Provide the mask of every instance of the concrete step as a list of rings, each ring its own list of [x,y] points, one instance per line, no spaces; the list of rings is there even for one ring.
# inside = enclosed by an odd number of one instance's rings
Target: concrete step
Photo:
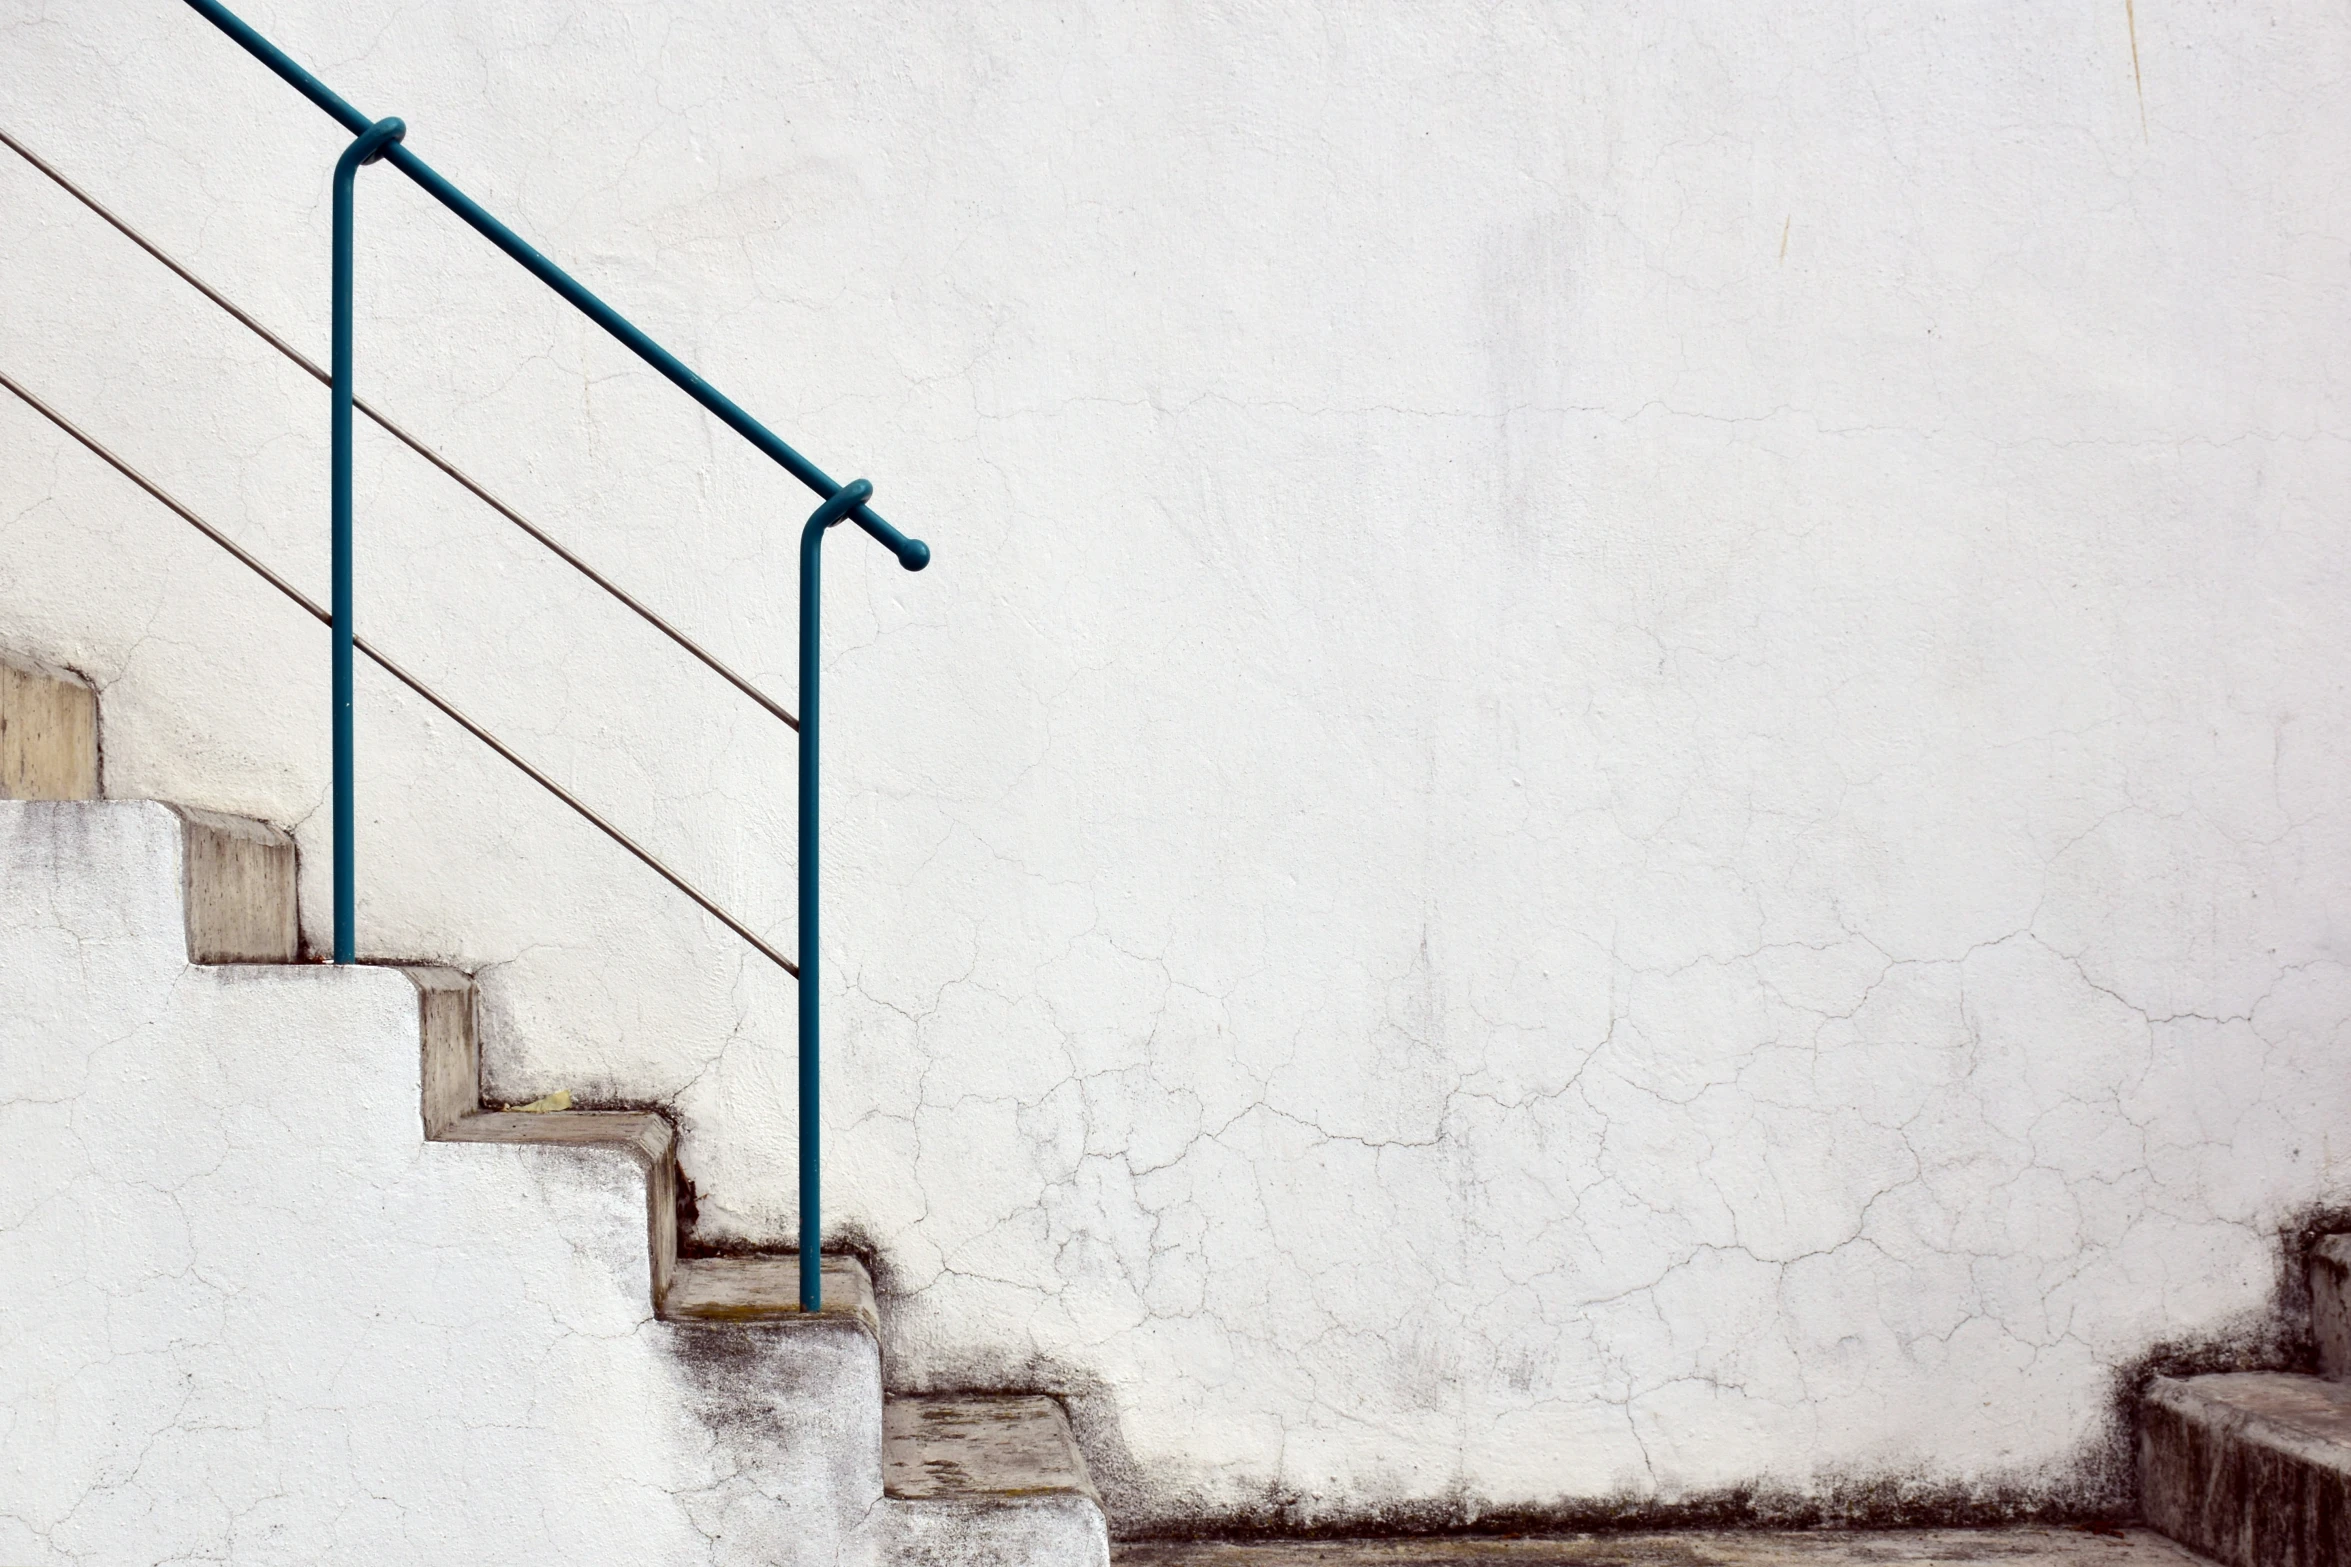
[[[2142,1405],[2138,1449],[2142,1513],[2146,1522],[2174,1540],[2233,1567],[2351,1567],[2351,1383],[2292,1373],[2250,1372],[2153,1381]]]
[[[295,847],[290,836],[264,823],[187,807],[169,806],[182,824],[184,923],[189,961],[202,964],[292,962],[298,957]],[[0,657],[0,799],[56,803],[90,801],[99,798],[101,769],[97,695],[79,675],[20,655]]]
[[[1869,1530],[1686,1529],[1660,1533],[1608,1532],[1573,1534],[1446,1535],[1357,1539],[1143,1540],[1121,1542],[1112,1550],[1115,1567],[1458,1567],[2199,1567],[2204,1559],[2144,1528],[2027,1525],[2006,1527]]]
[[[987,1567],[1074,1567],[1108,1563],[1108,1545],[1103,1511],[1064,1411],[1057,1401],[1042,1396],[936,1394],[892,1397],[884,1407],[885,1546],[890,1559],[938,1567],[979,1563]]]
[[[893,1396],[885,1406],[884,1470],[886,1494],[901,1500],[967,1500],[999,1496],[1096,1495],[1064,1411],[1056,1400],[1044,1396],[934,1394]]]
[[[2321,1374],[2333,1378],[2351,1377],[2351,1235],[2331,1235],[2321,1240],[2311,1252],[2308,1274],[2311,1293],[2312,1323]]]
[[[674,1322],[730,1323],[773,1325],[807,1320],[798,1302],[798,1259],[796,1255],[686,1258],[679,1261],[663,1303],[663,1316]],[[866,1266],[854,1256],[824,1257],[822,1317],[845,1319],[880,1341],[880,1315],[874,1287]]]
[[[559,1146],[612,1152],[634,1161],[645,1179],[649,1289],[657,1315],[675,1323],[806,1327],[863,1334],[879,1351],[880,1323],[874,1288],[864,1265],[852,1256],[825,1257],[825,1305],[814,1320],[798,1307],[798,1256],[780,1255],[680,1259],[677,1214],[681,1184],[675,1128],[657,1111],[578,1110],[531,1112],[485,1108],[479,1100],[480,1056],[473,982],[461,972],[427,965],[402,969],[417,986],[420,1008],[422,1115],[427,1138],[444,1142]]]
[[[20,662],[0,664],[0,800],[0,825],[27,950],[46,952],[43,920],[78,899],[128,914],[124,963],[146,954],[155,995],[175,998],[167,944],[214,973],[237,1005],[307,1007],[313,1015],[373,1003],[379,1037],[385,1021],[383,985],[401,975],[414,997],[416,1091],[424,1140],[505,1150],[489,1181],[526,1179],[541,1197],[599,1212],[599,1247],[626,1272],[640,1178],[645,1262],[637,1311],[658,1320],[673,1372],[629,1357],[638,1338],[619,1319],[582,1343],[621,1359],[601,1374],[627,1409],[666,1401],[654,1384],[677,1390],[720,1447],[647,1448],[646,1462],[719,1462],[719,1469],[653,1491],[693,1499],[695,1536],[727,1541],[728,1559],[774,1563],[900,1562],[960,1567],[1108,1567],[1105,1518],[1060,1405],[1044,1397],[924,1397],[883,1403],[879,1303],[865,1266],[854,1257],[825,1257],[825,1309],[799,1310],[796,1256],[680,1257],[678,1135],[665,1113],[640,1109],[531,1112],[483,1103],[475,987],[467,974],[439,966],[300,967],[295,844],[282,830],[249,819],[145,802],[101,802],[96,693],[72,676]],[[422,1171],[376,1125],[325,1141],[303,1179],[270,1184],[281,1207],[363,1202]],[[361,1059],[328,1069],[357,1091],[352,1108],[382,1106],[408,1045],[385,1057],[380,1036]],[[289,1275],[338,1300],[328,1262],[368,1262],[364,1248],[330,1248]],[[527,1334],[577,1304],[542,1273],[537,1298],[515,1321]],[[203,1119],[216,1108],[201,1097],[170,1102],[191,1123],[180,1142],[241,1147]],[[179,1076],[198,1081],[223,1058],[191,1022]],[[278,1054],[325,1043],[314,1018],[290,1022],[283,1038],[247,1032]],[[405,1331],[436,1332],[439,1312],[385,1302]],[[282,1087],[322,1069],[323,1057],[262,1075]],[[386,1164],[346,1193],[360,1146]],[[76,968],[36,982],[68,992],[89,987]],[[548,1261],[547,1236],[515,1233],[515,1247]],[[601,1154],[635,1166],[617,1185]],[[67,930],[105,924],[87,913],[63,918]],[[328,1229],[355,1233],[368,1222],[346,1214]],[[551,1362],[550,1350],[516,1354],[518,1366]],[[114,1151],[130,1164],[145,1144],[132,1141]],[[450,1357],[425,1353],[403,1367],[428,1367]],[[265,1164],[281,1152],[271,1144],[245,1162]],[[428,1247],[431,1276],[450,1263]],[[429,1411],[433,1398],[410,1398],[401,1407]],[[574,1283],[593,1302],[597,1287],[584,1275]]]
[[[299,959],[296,846],[290,836],[266,823],[176,805],[168,808],[183,822],[186,930],[189,960],[198,964],[289,963]]]

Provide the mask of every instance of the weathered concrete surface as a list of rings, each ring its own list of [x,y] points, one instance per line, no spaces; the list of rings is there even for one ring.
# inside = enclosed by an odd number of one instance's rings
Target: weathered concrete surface
[[[185,928],[189,961],[202,964],[292,962],[298,954],[297,891],[297,848],[291,835],[248,818],[184,807],[172,807],[185,826]]]
[[[2143,1402],[2139,1435],[2140,1507],[2145,1522],[2173,1538],[2234,1567],[2344,1567],[2351,1562],[2351,1383],[2284,1373],[2240,1373],[2153,1381]]]
[[[1035,1395],[896,1395],[885,1405],[885,1493],[899,1499],[926,1500],[1060,1492],[1099,1501],[1063,1410],[1055,1400]]]
[[[1476,7],[896,0],[251,0],[254,21],[834,474],[864,474],[938,558],[917,577],[850,535],[828,561],[828,1184],[834,1221],[874,1247],[904,1385],[1063,1391],[1123,1526],[1448,1518],[1895,1480],[1964,1505],[2101,1508],[2116,1368],[2269,1307],[2281,1216],[2348,1195],[2351,561],[2349,12],[2342,6],[1511,0]],[[793,1235],[792,987],[625,856],[363,665],[361,950],[479,973],[488,1097],[676,1105],[706,1241],[775,1246]],[[364,392],[776,693],[794,686],[792,526],[813,502],[390,170],[363,176],[358,330]],[[789,949],[792,737],[364,424],[358,437],[362,627]],[[325,635],[22,408],[0,399],[0,630],[103,684],[109,789],[215,803],[327,838]],[[0,0],[8,123],[298,344],[324,351],[327,175],[344,134],[180,4]],[[327,397],[2,154],[0,361],[306,587],[323,582]],[[308,854],[303,911],[321,941],[328,856]]]
[[[1247,1543],[1168,1541],[1125,1541],[1112,1549],[1114,1567],[2199,1567],[2205,1559],[2147,1529],[2025,1527],[1987,1530],[1820,1531],[1710,1531],[1505,1538],[1471,1536]]]
[[[2351,1377],[2351,1234],[2325,1236],[2311,1251],[2308,1270],[2312,1330],[2321,1374],[2335,1378]]]
[[[1109,1545],[1101,1506],[1061,1406],[1049,1397],[928,1395],[893,1397],[885,1407],[883,1535],[891,1558],[924,1567],[1105,1567]]]
[[[657,1304],[667,1289],[675,1267],[677,1244],[676,1219],[677,1187],[676,1138],[671,1122],[657,1113],[633,1111],[568,1111],[549,1113],[483,1112],[455,1121],[437,1134],[440,1140],[459,1143],[606,1149],[627,1155],[643,1174],[650,1296]]]
[[[796,1256],[708,1257],[680,1260],[677,1275],[664,1301],[664,1313],[677,1320],[810,1324],[798,1301],[798,1260]],[[843,1319],[879,1342],[882,1331],[878,1304],[869,1272],[856,1258],[827,1256],[823,1260],[822,1319]]]
[[[96,692],[76,674],[13,656],[0,658],[0,799],[39,800],[83,800],[96,798],[101,787]]]
[[[418,990],[422,1124],[427,1138],[439,1139],[462,1118],[479,1113],[479,1054],[475,994],[471,978],[461,972],[435,966],[412,966],[404,969]]]
[[[877,1352],[882,1332],[872,1280],[855,1257],[825,1257],[826,1300],[821,1318],[808,1319],[798,1310],[796,1257],[746,1255],[680,1260],[678,1225],[679,1181],[677,1136],[670,1120],[659,1112],[575,1110],[548,1112],[484,1110],[479,1101],[478,1001],[472,980],[458,971],[432,966],[401,966],[418,990],[422,1121],[427,1137],[440,1141],[612,1149],[629,1155],[644,1173],[651,1290],[660,1315],[673,1320],[768,1325],[806,1332],[842,1328],[862,1332]]]
[[[183,930],[188,832],[182,815],[151,803],[0,803],[0,1477],[0,1562],[36,1567],[144,1561],[344,1561],[424,1567],[625,1561],[739,1567],[865,1567],[880,1551],[880,1356],[862,1324],[828,1336],[659,1323],[653,1310],[642,1146],[623,1147],[426,1141],[421,1124],[423,1025],[451,981],[370,967],[190,965]]]

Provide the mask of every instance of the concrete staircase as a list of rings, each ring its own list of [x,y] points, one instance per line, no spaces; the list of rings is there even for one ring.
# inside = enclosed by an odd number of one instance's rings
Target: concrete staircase
[[[2320,1240],[2309,1260],[2312,1317],[2320,1373],[2248,1372],[2153,1380],[2142,1405],[2138,1449],[2143,1517],[2163,1534],[2234,1567],[2351,1567],[2351,1234]]]
[[[445,967],[341,968],[299,961],[293,840],[267,825],[180,806],[101,800],[96,695],[63,671],[0,664],[0,1198],[0,1470],[18,1478],[0,1513],[0,1560],[331,1558],[447,1563],[610,1560],[1105,1567],[1104,1516],[1061,1406],[1045,1396],[884,1396],[879,1304],[862,1263],[828,1256],[824,1312],[797,1309],[795,1257],[679,1255],[677,1132],[659,1111],[521,1112],[482,1105],[472,982]]]

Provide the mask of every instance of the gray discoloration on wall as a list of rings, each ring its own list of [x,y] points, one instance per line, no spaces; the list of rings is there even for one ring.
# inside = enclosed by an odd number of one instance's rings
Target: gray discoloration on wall
[[[689,1514],[722,1545],[726,1562],[861,1560],[869,1512],[880,1496],[881,1390],[878,1349],[870,1335],[846,1322],[819,1329],[699,1322],[664,1327],[661,1341],[687,1388],[687,1406],[708,1438],[721,1481],[687,1503]]]
[[[1120,1538],[1243,1539],[1335,1539],[1368,1536],[1491,1536],[1532,1533],[1708,1529],[1860,1529],[2011,1526],[2028,1523],[2101,1522],[2130,1516],[2127,1467],[2114,1461],[2111,1442],[2102,1441],[2077,1464],[2054,1474],[2038,1470],[1955,1481],[1929,1472],[1826,1474],[1804,1487],[1771,1482],[1710,1488],[1664,1498],[1636,1493],[1565,1497],[1548,1504],[1496,1506],[1465,1495],[1432,1501],[1409,1497],[1386,1503],[1298,1495],[1268,1496],[1258,1508],[1186,1512],[1171,1507],[1118,1521]]]

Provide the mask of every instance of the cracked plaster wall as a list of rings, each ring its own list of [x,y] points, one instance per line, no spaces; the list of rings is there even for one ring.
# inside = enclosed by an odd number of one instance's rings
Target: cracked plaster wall
[[[1275,1510],[1297,1521],[1416,1501],[1485,1508],[1882,1474],[2059,1496],[2102,1435],[2116,1365],[2264,1308],[2282,1214],[2345,1193],[2342,1066],[2346,581],[2344,17],[2305,6],[2113,5],[1133,8],[253,3],[251,19],[804,449],[937,549],[921,577],[838,535],[828,570],[831,1220],[880,1251],[898,1380],[1048,1382],[1086,1393],[1124,1527]],[[791,1233],[791,987],[519,779],[362,670],[362,944],[483,971],[493,1088],[673,1104],[706,1241]],[[361,388],[779,694],[792,689],[792,537],[811,500],[384,169],[361,186]],[[789,947],[792,802],[789,737],[362,425],[359,447],[362,627]],[[298,831],[311,939],[324,906],[324,641],[202,543],[13,405],[0,407],[0,632],[105,684],[108,788],[257,812]],[[0,1],[5,123],[311,352],[324,353],[328,122],[169,0]],[[325,399],[18,164],[0,157],[0,354],[10,368],[305,584],[323,579]]]

